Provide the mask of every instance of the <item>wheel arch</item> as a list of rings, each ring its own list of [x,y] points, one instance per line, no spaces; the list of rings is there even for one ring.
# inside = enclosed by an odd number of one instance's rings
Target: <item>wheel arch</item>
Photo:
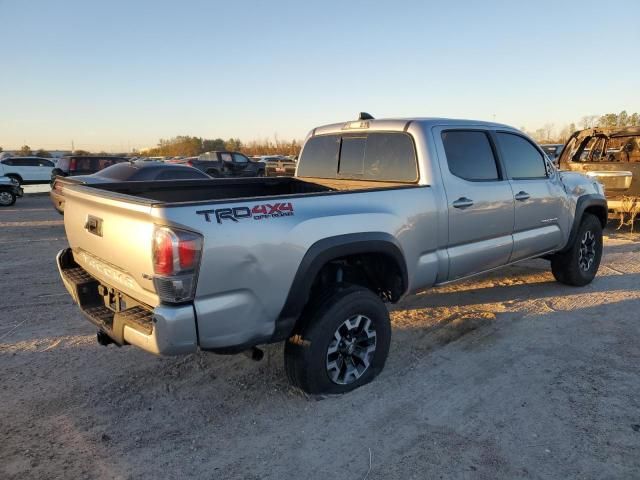
[[[562,251],[566,251],[574,242],[584,214],[587,213],[594,215],[599,220],[603,230],[607,224],[608,214],[607,201],[601,195],[589,194],[580,197],[577,202],[574,219],[567,243]]]
[[[24,181],[20,174],[16,173],[8,173],[4,175],[9,178],[16,178],[22,185],[24,182]]]
[[[299,265],[285,303],[277,320],[272,341],[277,341],[287,338],[293,330],[304,309],[311,297],[312,291],[319,274],[329,265],[333,262],[354,258],[377,259],[383,262],[390,267],[395,269],[400,282],[399,288],[386,299],[392,302],[396,302],[406,293],[409,284],[407,267],[403,252],[397,240],[390,234],[383,232],[367,232],[361,233],[340,235],[323,239],[315,243],[308,249]]]

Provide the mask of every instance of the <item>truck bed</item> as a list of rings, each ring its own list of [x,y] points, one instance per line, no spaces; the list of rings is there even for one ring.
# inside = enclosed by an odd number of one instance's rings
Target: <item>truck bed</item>
[[[416,186],[401,183],[332,179],[303,179],[290,177],[279,177],[277,178],[247,178],[196,180],[125,182],[89,185],[92,189],[103,190],[136,198],[138,202],[155,204],[160,203],[193,203],[264,197],[276,197],[280,196],[312,194],[346,191],[405,187]]]

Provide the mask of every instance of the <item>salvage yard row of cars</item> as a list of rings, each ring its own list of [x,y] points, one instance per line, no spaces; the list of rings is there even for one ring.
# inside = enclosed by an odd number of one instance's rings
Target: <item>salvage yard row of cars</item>
[[[104,155],[73,155],[55,159],[35,157],[7,157],[0,160],[0,206],[9,206],[14,204],[17,198],[23,195],[22,185],[52,184],[52,199],[55,209],[62,213],[64,207],[63,202],[62,187],[58,179],[71,177],[76,181],[82,183],[91,183],[117,181],[172,180],[192,178],[225,178],[275,176],[294,176],[296,162],[289,157],[279,156],[269,156],[250,158],[238,152],[218,151],[205,153],[197,157],[182,157],[169,159],[153,158],[133,158]],[[135,174],[133,169],[122,168],[113,170],[109,168],[120,164],[129,164],[136,165]],[[124,171],[129,173],[131,178],[126,179]],[[154,165],[154,168],[141,168],[147,165]],[[179,165],[183,168],[171,168]]]
[[[406,295],[535,257],[546,259],[557,282],[581,287],[591,282],[598,270],[602,253],[602,230],[607,221],[607,204],[602,185],[592,176],[558,170],[541,148],[527,136],[509,126],[488,122],[426,118],[377,120],[364,112],[358,119],[314,128],[305,141],[294,177],[192,178],[161,181],[151,163],[117,164],[84,179],[58,178],[64,198],[64,223],[69,247],[58,252],[57,263],[62,282],[86,319],[96,326],[99,344],[133,345],[152,354],[179,355],[201,350],[227,354],[247,351],[260,358],[260,345],[283,341],[285,370],[292,384],[311,394],[344,393],[372,381],[384,367],[389,351],[391,328],[386,303],[396,303]],[[156,170],[178,172],[181,167],[196,171],[194,167],[164,164]],[[217,154],[211,160],[216,164],[234,162]]]

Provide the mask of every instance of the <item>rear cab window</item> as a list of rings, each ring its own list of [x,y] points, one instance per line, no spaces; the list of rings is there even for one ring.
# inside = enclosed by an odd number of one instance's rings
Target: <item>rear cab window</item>
[[[311,177],[331,179],[344,179],[409,183],[415,183],[418,179],[417,157],[411,136],[403,132],[365,132],[361,133],[320,135],[310,138],[305,145],[300,158],[297,176],[302,177]]]

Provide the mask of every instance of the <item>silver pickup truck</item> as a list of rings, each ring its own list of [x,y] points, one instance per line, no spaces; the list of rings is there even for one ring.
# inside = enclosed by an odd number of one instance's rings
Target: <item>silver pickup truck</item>
[[[362,113],[359,120],[313,128],[305,141],[295,177],[136,182],[89,185],[63,184],[66,201],[64,224],[70,247],[58,253],[57,262],[64,284],[87,318],[99,328],[98,339],[102,344],[134,345],[154,354],[187,354],[198,349],[228,354],[255,349],[259,345],[286,340],[284,352],[287,375],[293,384],[310,393],[342,393],[371,381],[384,367],[392,332],[385,302],[397,302],[406,294],[461,279],[530,258],[546,257],[558,282],[581,287],[595,277],[602,254],[602,231],[607,219],[607,206],[601,184],[579,173],[559,172],[535,143],[516,129],[495,123],[429,118],[378,120]]]

